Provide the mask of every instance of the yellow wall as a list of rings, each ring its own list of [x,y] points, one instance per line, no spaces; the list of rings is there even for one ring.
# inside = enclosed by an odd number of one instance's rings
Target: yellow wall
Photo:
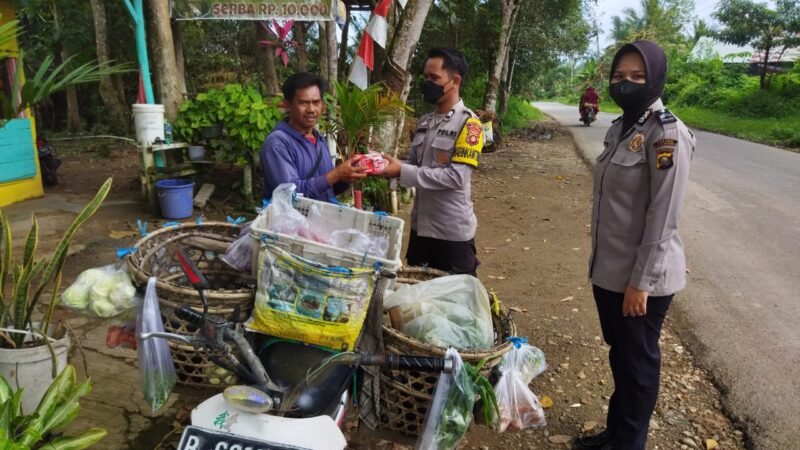
[[[31,119],[32,137],[34,145],[31,151],[35,153],[36,171],[36,175],[31,178],[4,183],[0,183],[0,207],[8,205],[23,200],[31,198],[40,197],[44,195],[38,159],[36,155],[37,150],[35,146],[36,139],[35,122],[30,110],[25,113]],[[5,23],[15,18],[15,9],[8,1],[0,0],[0,24]],[[17,49],[17,43],[13,41],[12,46],[13,51]]]

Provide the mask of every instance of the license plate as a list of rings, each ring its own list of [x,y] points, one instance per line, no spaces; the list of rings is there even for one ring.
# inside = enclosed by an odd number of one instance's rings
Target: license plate
[[[184,430],[177,450],[304,450],[304,448],[282,444],[278,444],[224,432],[191,426],[187,426]]]

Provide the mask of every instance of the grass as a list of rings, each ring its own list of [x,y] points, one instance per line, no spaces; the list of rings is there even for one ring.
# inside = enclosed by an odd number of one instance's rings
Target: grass
[[[512,96],[509,100],[507,112],[503,119],[504,125],[507,129],[514,130],[526,127],[533,121],[543,120],[545,116],[541,111],[536,108],[528,101],[521,98]]]
[[[755,118],[739,117],[732,114],[698,107],[687,107],[677,106],[668,108],[689,126],[695,128],[719,133],[751,141],[789,148],[796,150],[800,149],[800,129],[797,125],[800,121],[800,114],[781,118]],[[613,103],[606,101],[601,101],[600,108],[602,112],[621,114],[621,110]],[[570,99],[562,97],[548,100],[568,104],[578,104]]]
[[[689,126],[737,137],[742,139],[795,149],[800,149],[800,129],[797,125],[800,121],[800,115],[796,115],[782,118],[747,118],[739,117],[726,113],[695,107],[676,107],[670,109]]]

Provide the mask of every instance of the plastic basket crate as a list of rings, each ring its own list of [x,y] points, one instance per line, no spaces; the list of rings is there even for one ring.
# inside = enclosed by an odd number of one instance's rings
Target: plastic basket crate
[[[404,221],[398,218],[305,198],[297,197],[294,202],[294,208],[307,217],[311,205],[316,205],[321,213],[329,222],[332,229],[340,230],[353,229],[360,231],[370,236],[380,236],[388,238],[388,250],[385,258],[359,253],[351,250],[267,230],[266,226],[271,217],[272,209],[269,205],[260,213],[251,226],[251,238],[255,240],[255,246],[261,250],[254,253],[254,271],[257,270],[258,253],[265,250],[260,247],[261,240],[269,240],[290,253],[315,262],[331,266],[356,267],[373,266],[377,263],[389,270],[396,271],[401,268],[401,251]]]

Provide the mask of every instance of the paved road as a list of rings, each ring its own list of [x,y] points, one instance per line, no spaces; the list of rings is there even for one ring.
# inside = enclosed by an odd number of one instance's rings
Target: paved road
[[[746,423],[755,449],[800,448],[800,154],[711,133],[697,131],[697,145],[680,232],[686,244],[690,271],[689,286],[676,299],[672,313],[701,364],[712,372],[723,392],[726,406],[732,414]],[[574,135],[579,151],[592,163],[601,152],[604,134],[615,116],[602,113],[589,129],[579,123],[575,107],[552,103],[535,103],[537,107],[563,124]]]

